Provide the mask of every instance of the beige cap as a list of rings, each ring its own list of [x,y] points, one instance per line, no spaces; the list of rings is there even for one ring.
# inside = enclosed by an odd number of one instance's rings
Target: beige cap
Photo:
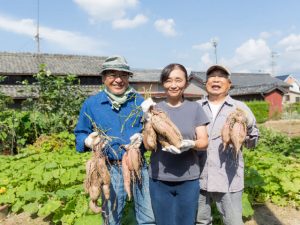
[[[221,70],[225,72],[228,76],[229,80],[230,79],[231,73],[227,68],[221,65],[215,64],[217,65],[214,65],[208,68],[208,70],[206,72],[206,76],[207,76],[215,70]]]

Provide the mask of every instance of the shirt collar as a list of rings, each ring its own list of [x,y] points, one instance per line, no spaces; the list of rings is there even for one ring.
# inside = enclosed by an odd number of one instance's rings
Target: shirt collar
[[[226,104],[230,106],[234,105],[234,99],[228,95],[227,95],[225,99],[224,104]],[[208,98],[206,95],[203,100],[202,105],[203,106],[208,104]]]

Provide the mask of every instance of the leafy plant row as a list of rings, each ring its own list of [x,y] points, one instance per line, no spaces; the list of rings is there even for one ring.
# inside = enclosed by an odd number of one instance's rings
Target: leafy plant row
[[[17,213],[23,211],[43,217],[48,217],[53,223],[72,224],[92,224],[99,223],[101,219],[100,215],[95,215],[91,213],[88,207],[88,196],[84,193],[83,186],[83,181],[85,173],[85,162],[90,157],[89,153],[80,154],[75,152],[75,149],[69,147],[57,149],[57,143],[52,140],[52,144],[50,139],[39,145],[42,149],[32,146],[22,153],[15,156],[0,156],[0,187],[4,190],[0,195],[0,204],[10,204],[12,212]]]
[[[257,147],[253,150],[244,150],[245,168],[245,190],[249,195],[251,202],[264,202],[269,200],[278,205],[282,206],[291,205],[298,208],[300,204],[300,138],[290,138],[285,135],[263,128],[260,129],[261,133],[261,138]]]

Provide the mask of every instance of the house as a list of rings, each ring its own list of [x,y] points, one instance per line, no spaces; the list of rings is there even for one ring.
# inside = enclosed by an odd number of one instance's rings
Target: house
[[[61,76],[71,74],[77,75],[80,82],[81,87],[89,96],[97,93],[102,82],[100,75],[100,68],[106,57],[54,54],[17,53],[0,52],[0,76],[6,76],[6,79],[0,85],[0,91],[6,95],[12,97],[16,106],[20,105],[22,101],[29,97],[38,97],[36,96],[32,96],[26,91],[25,86],[20,83],[26,79],[31,85],[34,81],[33,74],[39,73],[40,64],[45,64],[47,69],[54,75]],[[151,95],[157,102],[166,97],[162,86],[160,83],[160,74],[161,70],[149,69],[150,70],[140,69],[133,69],[134,76],[130,78],[130,82],[133,87],[143,95]],[[185,93],[185,96],[190,99],[200,99],[202,95],[193,89],[188,88]]]
[[[33,74],[39,73],[40,65],[43,64],[47,65],[47,69],[51,71],[52,74],[57,75],[61,75],[76,74],[78,77],[82,85],[84,85],[87,92],[91,92],[98,87],[102,82],[99,78],[100,66],[106,57],[82,56],[72,55],[50,54],[19,53],[18,53],[0,52],[0,75],[7,77],[0,85],[0,91],[6,95],[12,97],[16,106],[20,105],[22,101],[29,97],[30,93],[27,92],[25,88],[21,83],[26,79],[30,84],[34,81]],[[30,97],[36,97],[35,95]]]
[[[265,73],[232,73],[231,75],[232,87],[229,93],[232,97],[238,100],[247,101],[260,100],[269,102],[270,107],[269,110],[271,116],[276,112],[282,112],[282,100],[283,96],[287,91],[290,86],[286,83]],[[204,89],[205,82],[206,76],[205,72],[200,72],[192,71],[190,77],[190,81],[195,80],[197,81],[198,85]]]
[[[282,75],[280,76],[276,76],[276,78],[281,80],[285,82],[290,85],[289,90],[284,96],[283,101],[283,103],[291,103],[300,102],[300,83],[296,78],[291,75]]]
[[[85,90],[88,95],[96,94],[99,90],[99,87],[102,83],[100,75],[100,68],[106,57],[52,54],[17,53],[0,52],[0,74],[8,77],[0,85],[0,91],[13,98],[16,105],[20,105],[23,100],[29,97],[29,95],[21,84],[21,81],[28,80],[31,84],[34,80],[32,75],[38,73],[40,64],[45,64],[52,74],[59,76],[62,75],[75,74],[79,78],[81,87]],[[267,74],[239,73],[233,73],[231,79],[232,79],[233,87],[230,93],[234,98],[242,100],[264,100],[270,102],[270,112],[282,111],[282,97],[290,85]],[[160,82],[160,74],[161,70],[157,69],[133,69],[135,75],[130,78],[130,83],[137,91],[146,96],[150,95],[156,101],[160,101],[165,98],[164,90]],[[188,99],[193,100],[197,100],[206,95],[204,83],[206,79],[205,72],[192,71],[189,77],[190,84],[185,91],[184,96]]]

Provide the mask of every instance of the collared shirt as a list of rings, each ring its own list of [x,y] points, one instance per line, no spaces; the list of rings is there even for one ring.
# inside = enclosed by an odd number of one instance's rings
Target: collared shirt
[[[255,147],[258,139],[259,133],[258,129],[256,126],[256,120],[252,112],[243,102],[232,99],[230,96],[227,96],[224,102],[220,108],[214,121],[211,109],[210,109],[207,98],[197,101],[203,108],[210,121],[209,125],[207,127],[209,138],[209,143],[206,151],[199,153],[200,159],[200,167],[201,171],[200,180],[200,185],[201,189],[211,192],[220,192],[224,193],[229,192],[235,192],[243,190],[244,186],[244,162],[242,152],[240,152],[236,158],[232,145],[231,145],[223,151],[223,147],[221,135],[221,131],[229,114],[237,108],[239,108],[245,111],[248,119],[247,132],[247,136],[245,145],[249,148]]]
[[[94,131],[93,123],[108,136],[112,138],[112,141],[107,144],[104,150],[109,160],[121,160],[123,155],[125,152],[123,145],[130,143],[130,138],[133,134],[142,132],[142,110],[140,106],[143,100],[142,96],[135,92],[130,93],[126,102],[122,104],[119,110],[113,109],[110,101],[107,95],[104,91],[100,91],[98,94],[90,97],[83,103],[79,116],[78,122],[74,131],[76,138],[76,151],[81,152],[88,150],[85,146],[84,142],[88,135]]]

